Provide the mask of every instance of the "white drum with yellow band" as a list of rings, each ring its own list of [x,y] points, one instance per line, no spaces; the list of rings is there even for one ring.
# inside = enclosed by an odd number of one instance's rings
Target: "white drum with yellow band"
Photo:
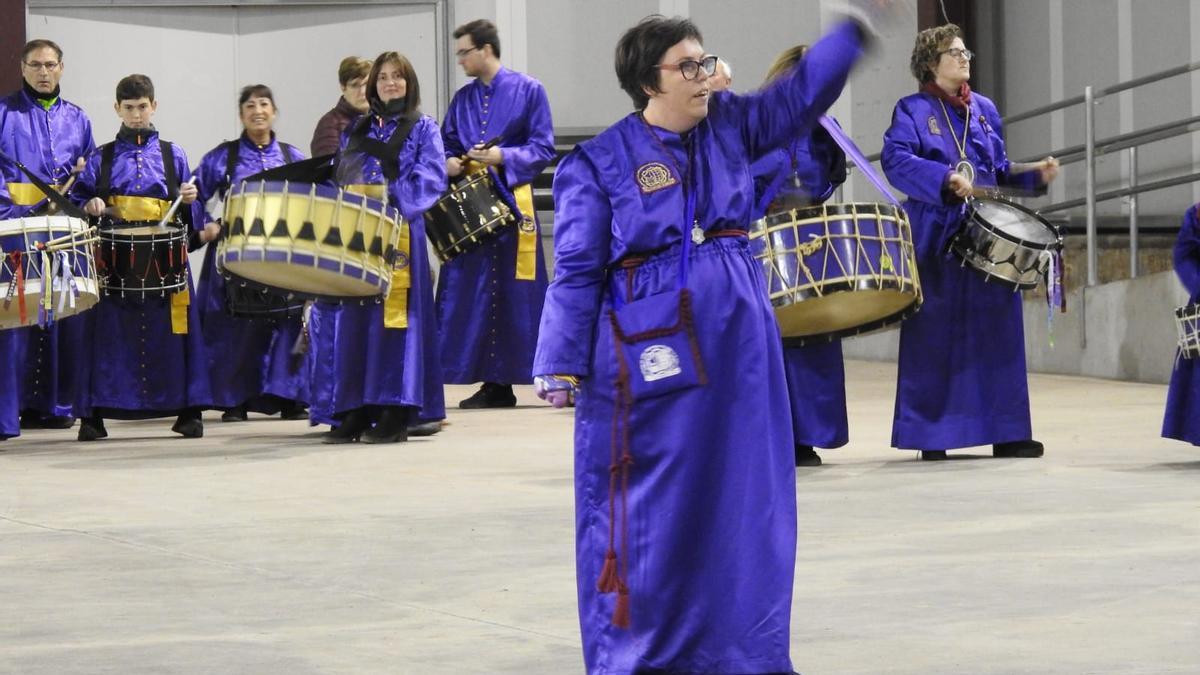
[[[93,253],[94,231],[84,220],[66,216],[37,216],[0,221],[0,329],[23,327],[54,318],[62,318],[88,310],[99,301],[100,290]]]
[[[218,245],[217,265],[229,273],[265,286],[308,297],[338,300],[385,296],[393,284],[393,276],[405,277],[408,266],[408,227],[397,210],[382,202],[346,189],[303,183],[256,181],[233,186],[226,200],[224,222],[228,229]]]

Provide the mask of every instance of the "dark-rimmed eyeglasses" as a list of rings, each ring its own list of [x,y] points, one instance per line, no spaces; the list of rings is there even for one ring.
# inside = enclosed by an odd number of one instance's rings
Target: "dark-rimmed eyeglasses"
[[[659,64],[654,67],[659,69],[678,70],[685,80],[693,80],[697,78],[701,68],[708,77],[714,75],[719,57],[715,55],[708,55],[699,60],[688,59],[675,64]]]
[[[948,54],[955,58],[970,62],[974,58],[974,53],[968,49],[952,48],[953,49],[944,50],[938,53],[939,58],[943,54]]]
[[[54,71],[60,66],[60,62],[52,61],[46,62],[23,62],[24,66],[33,71],[39,71],[43,70],[48,71]]]
[[[456,58],[462,58],[464,57],[473,51],[480,49],[477,45],[472,47],[458,50],[455,52]]]

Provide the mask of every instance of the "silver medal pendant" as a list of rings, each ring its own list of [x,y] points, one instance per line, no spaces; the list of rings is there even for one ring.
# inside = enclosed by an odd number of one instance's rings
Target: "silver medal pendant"
[[[972,164],[968,160],[964,158],[955,166],[955,172],[963,176],[970,183],[974,184],[975,180],[975,170]]]
[[[694,244],[698,245],[703,244],[706,238],[704,230],[697,224],[693,226],[691,233],[691,237]]]

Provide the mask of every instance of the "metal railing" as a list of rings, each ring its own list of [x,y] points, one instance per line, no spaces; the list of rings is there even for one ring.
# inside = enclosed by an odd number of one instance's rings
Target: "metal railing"
[[[1138,148],[1147,144],[1200,131],[1200,115],[1097,140],[1095,136],[1095,107],[1102,98],[1174,77],[1200,70],[1200,60],[1099,89],[1090,85],[1085,87],[1083,94],[1004,118],[1003,123],[1007,129],[1011,124],[1039,117],[1080,105],[1084,106],[1084,143],[1018,160],[1022,162],[1038,161],[1047,154],[1057,157],[1061,165],[1085,162],[1085,195],[1039,208],[1040,213],[1052,213],[1085,206],[1088,271],[1087,286],[1099,284],[1098,240],[1096,207],[1099,202],[1129,197],[1130,275],[1135,278],[1138,274],[1138,206],[1137,195],[1200,181],[1200,171],[1143,183],[1138,180]],[[1123,150],[1128,151],[1129,177],[1126,187],[1097,193],[1096,160],[1101,156],[1114,154]],[[868,161],[879,161],[880,154],[868,156]]]

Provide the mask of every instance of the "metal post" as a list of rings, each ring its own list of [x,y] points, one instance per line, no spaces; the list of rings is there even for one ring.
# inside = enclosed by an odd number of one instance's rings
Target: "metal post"
[[[1099,284],[1096,212],[1095,144],[1095,129],[1093,89],[1090,85],[1084,88],[1084,108],[1086,175],[1085,183],[1087,256],[1088,264],[1088,287]]]
[[[1139,252],[1138,241],[1139,228],[1138,223],[1138,195],[1134,193],[1129,196],[1129,244],[1130,266],[1130,278],[1137,278],[1139,265],[1138,256]],[[1138,183],[1138,159],[1137,146],[1130,146],[1129,151],[1129,185],[1131,189],[1136,188]]]

